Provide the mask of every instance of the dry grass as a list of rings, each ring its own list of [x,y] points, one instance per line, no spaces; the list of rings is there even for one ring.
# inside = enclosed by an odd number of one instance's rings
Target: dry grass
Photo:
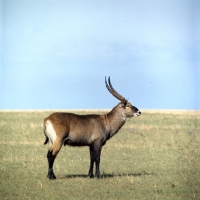
[[[129,119],[120,132],[107,143],[103,149],[101,159],[101,179],[89,179],[87,176],[89,165],[89,153],[88,148],[84,147],[79,148],[71,147],[62,148],[55,162],[55,172],[57,176],[57,181],[50,181],[46,178],[47,170],[47,158],[46,160],[47,146],[43,146],[44,138],[42,130],[42,121],[50,112],[33,112],[0,112],[0,191],[1,199],[138,199],[200,199],[200,116],[199,112],[186,112],[182,113],[170,112],[154,112],[144,111],[141,117]],[[81,113],[86,113],[86,111],[81,111]]]

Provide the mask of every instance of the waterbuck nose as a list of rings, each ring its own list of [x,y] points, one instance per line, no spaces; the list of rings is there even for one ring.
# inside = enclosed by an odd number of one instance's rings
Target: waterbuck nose
[[[138,109],[138,114],[141,115],[141,113]]]

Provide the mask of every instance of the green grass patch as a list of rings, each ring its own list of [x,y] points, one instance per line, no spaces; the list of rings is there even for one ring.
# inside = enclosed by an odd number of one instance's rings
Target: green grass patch
[[[110,139],[104,147],[102,151],[100,168],[102,177],[101,179],[91,179],[87,177],[89,166],[89,147],[63,147],[55,160],[54,171],[57,178],[55,181],[51,181],[46,178],[47,172],[47,162],[46,155],[48,147],[43,145],[45,138],[42,129],[42,123],[44,118],[50,114],[49,112],[0,112],[0,193],[1,199],[88,199],[134,199],[138,200],[153,199],[200,199],[200,115],[198,112],[194,113],[142,113],[141,117],[129,119],[117,135]]]

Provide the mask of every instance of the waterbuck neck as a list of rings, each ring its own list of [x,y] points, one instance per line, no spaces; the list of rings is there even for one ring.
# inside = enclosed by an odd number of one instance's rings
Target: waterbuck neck
[[[111,137],[119,131],[119,130],[124,124],[126,120],[126,117],[120,112],[115,108],[112,108],[114,109],[107,114],[107,115],[110,127],[110,137]]]

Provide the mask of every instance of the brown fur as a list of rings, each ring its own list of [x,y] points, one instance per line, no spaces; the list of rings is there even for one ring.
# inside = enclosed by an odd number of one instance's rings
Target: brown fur
[[[93,165],[95,161],[96,167],[96,176],[99,177],[100,175],[99,168],[101,149],[103,145],[105,145],[106,141],[116,134],[119,130],[124,124],[127,118],[133,117],[135,113],[138,117],[141,114],[139,110],[135,107],[130,104],[126,99],[121,99],[123,100],[108,113],[104,115],[97,115],[93,114],[89,115],[79,115],[71,113],[63,113],[59,112],[51,114],[50,116],[44,119],[44,132],[46,139],[45,144],[53,140],[49,136],[48,131],[46,127],[49,122],[51,123],[56,134],[56,138],[49,150],[47,156],[49,164],[49,171],[47,176],[51,179],[56,178],[53,172],[53,166],[54,160],[56,156],[59,152],[62,145],[81,146],[90,146],[90,156],[91,160],[89,172],[89,176],[93,178]]]

